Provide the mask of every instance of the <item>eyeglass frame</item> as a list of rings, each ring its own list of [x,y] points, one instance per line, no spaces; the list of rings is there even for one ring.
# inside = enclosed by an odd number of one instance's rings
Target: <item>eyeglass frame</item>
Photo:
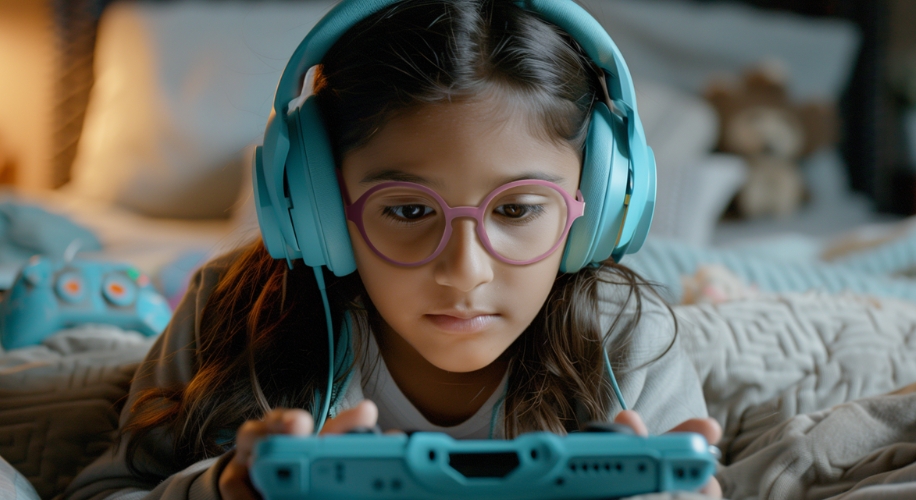
[[[470,218],[476,220],[476,232],[483,246],[491,256],[504,263],[515,265],[527,265],[541,261],[557,250],[568,234],[574,221],[584,215],[585,205],[581,191],[577,189],[575,198],[559,185],[549,181],[538,179],[526,179],[510,182],[497,187],[488,194],[478,206],[464,206],[452,207],[434,190],[424,185],[410,182],[396,181],[385,182],[374,186],[364,193],[354,202],[350,203],[350,198],[341,176],[338,172],[338,179],[345,204],[346,219],[353,222],[357,227],[366,243],[374,253],[384,260],[395,265],[407,267],[417,267],[432,261],[442,253],[451,237],[453,220],[459,218]],[[523,261],[511,260],[500,255],[493,247],[486,233],[484,218],[487,207],[494,198],[503,192],[523,185],[536,185],[550,188],[560,193],[566,203],[567,209],[566,223],[562,233],[551,248],[536,258]],[[406,263],[393,260],[377,249],[368,236],[362,218],[364,206],[371,195],[380,190],[393,187],[404,187],[419,190],[433,197],[442,209],[445,220],[445,226],[438,246],[429,257],[414,263]]]

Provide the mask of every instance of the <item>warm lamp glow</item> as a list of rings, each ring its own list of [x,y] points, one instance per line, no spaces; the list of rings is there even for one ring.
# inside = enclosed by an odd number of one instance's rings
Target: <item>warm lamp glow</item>
[[[55,100],[52,96],[54,67],[54,43],[50,7],[45,1],[25,0],[0,0],[0,182],[14,174],[3,167],[14,163],[18,166],[15,173],[18,184],[27,189],[36,189],[46,187],[49,176],[52,129],[51,120]]]

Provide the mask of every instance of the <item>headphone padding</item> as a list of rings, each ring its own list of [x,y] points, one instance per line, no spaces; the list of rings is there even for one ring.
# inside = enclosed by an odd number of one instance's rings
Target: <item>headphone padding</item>
[[[356,267],[346,222],[341,193],[336,175],[334,158],[315,98],[310,96],[290,118],[291,147],[287,162],[287,173],[289,185],[300,186],[290,190],[293,206],[290,211],[303,261],[309,266],[327,266],[337,277],[352,273]]]
[[[573,223],[568,236],[560,271],[570,273],[575,272],[589,264],[599,262],[611,255],[623,213],[622,209],[626,191],[628,172],[628,162],[619,150],[618,141],[623,140],[617,132],[614,124],[617,119],[604,103],[597,103],[594,108],[586,140],[580,190],[586,203],[584,215]],[[609,239],[611,247],[606,249]]]
[[[258,146],[255,150],[253,159],[252,180],[254,191],[254,201],[263,241],[271,257],[278,259],[288,258],[286,244],[277,221],[278,216],[267,190],[262,154],[262,147]]]

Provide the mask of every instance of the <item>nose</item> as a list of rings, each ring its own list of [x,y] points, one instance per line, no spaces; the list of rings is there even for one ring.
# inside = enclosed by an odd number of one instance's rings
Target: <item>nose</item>
[[[490,282],[494,278],[491,257],[479,239],[475,230],[476,220],[462,218],[453,220],[452,225],[452,232],[445,248],[435,261],[435,279],[438,284],[453,287],[463,292],[468,292],[483,284]]]

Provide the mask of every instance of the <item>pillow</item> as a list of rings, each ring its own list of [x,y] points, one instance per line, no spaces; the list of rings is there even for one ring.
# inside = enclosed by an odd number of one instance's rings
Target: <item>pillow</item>
[[[710,153],[716,146],[719,130],[716,112],[707,101],[695,95],[649,79],[636,79],[634,83],[640,117],[645,130],[647,141],[655,153],[657,172],[657,189],[656,206],[650,238],[660,237],[677,240],[696,245],[705,245],[711,240],[713,229],[730,201],[744,182],[747,174],[747,164],[737,156]]]
[[[807,17],[786,12],[760,9],[728,2],[689,2],[669,0],[581,0],[583,4],[609,32],[626,59],[628,66],[635,76],[663,81],[684,90],[695,93],[701,91],[714,74],[738,74],[749,66],[767,59],[777,59],[786,65],[790,79],[788,86],[793,98],[801,100],[816,99],[838,100],[850,77],[858,52],[860,35],[854,23],[838,19]]]
[[[309,30],[335,2],[327,0],[304,2],[268,2],[246,3],[212,2],[120,2],[107,8],[99,24],[95,59],[96,82],[91,92],[84,128],[73,167],[70,190],[84,196],[112,202],[145,214],[159,217],[200,218],[228,217],[242,185],[245,166],[240,153],[249,143],[259,142],[270,112],[275,86],[290,55]]]

